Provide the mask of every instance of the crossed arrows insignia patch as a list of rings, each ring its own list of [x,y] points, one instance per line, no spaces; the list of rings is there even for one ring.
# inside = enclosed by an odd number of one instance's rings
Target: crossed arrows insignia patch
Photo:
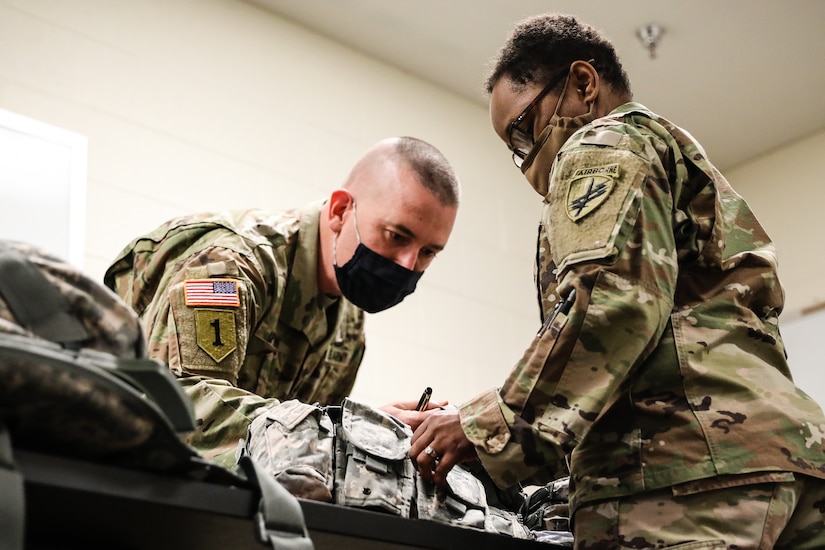
[[[566,211],[569,218],[575,222],[581,219],[594,211],[605,202],[614,187],[614,179],[619,176],[618,163],[604,166],[578,169],[573,175],[569,183],[566,202]]]

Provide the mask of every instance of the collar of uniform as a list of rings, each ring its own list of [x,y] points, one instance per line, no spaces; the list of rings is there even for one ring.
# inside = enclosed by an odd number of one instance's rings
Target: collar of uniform
[[[605,116],[604,118],[621,118],[633,113],[641,114],[649,118],[654,117],[653,112],[641,103],[630,101],[632,102],[627,102],[617,107]]]
[[[318,265],[318,242],[320,213],[323,203],[315,202],[301,210],[297,242],[286,286],[281,318],[293,328],[304,332],[311,343],[316,344],[328,336],[326,310],[320,305],[317,281]]]

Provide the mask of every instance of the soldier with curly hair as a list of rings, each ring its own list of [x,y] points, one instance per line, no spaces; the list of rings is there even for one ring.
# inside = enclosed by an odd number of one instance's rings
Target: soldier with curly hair
[[[453,465],[478,458],[498,485],[509,486],[525,481],[542,482],[570,474],[570,509],[576,548],[825,548],[825,418],[819,406],[793,383],[778,325],[783,300],[774,245],[744,200],[731,187],[692,135],[632,99],[629,81],[612,44],[594,28],[568,15],[546,14],[520,21],[499,53],[487,83],[493,129],[510,150],[513,161],[544,202],[537,247],[536,279],[544,322],[502,387],[482,394],[453,411],[439,411],[425,420],[415,433],[410,453],[423,477],[441,483]]]

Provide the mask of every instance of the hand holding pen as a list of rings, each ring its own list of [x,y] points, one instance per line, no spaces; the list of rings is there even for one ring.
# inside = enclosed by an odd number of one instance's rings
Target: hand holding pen
[[[432,388],[427,386],[418,401],[399,401],[380,407],[381,410],[408,424],[414,431],[434,409],[442,409],[449,404],[446,401],[437,403],[431,402]]]

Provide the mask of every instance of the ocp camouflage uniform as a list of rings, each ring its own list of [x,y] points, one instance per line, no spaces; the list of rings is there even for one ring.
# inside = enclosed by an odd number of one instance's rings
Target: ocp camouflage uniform
[[[462,426],[488,472],[501,487],[528,479],[554,479],[566,474],[566,457],[571,462],[571,512],[586,504],[666,488],[677,488],[716,477],[729,486],[793,479],[796,473],[825,479],[825,419],[818,405],[793,384],[777,322],[783,303],[774,246],[747,205],[710,162],[691,135],[636,103],[628,103],[583,128],[565,143],[554,165],[539,232],[536,276],[545,324],[501,389],[482,394],[460,407]],[[577,293],[568,313],[552,311],[574,288]]]
[[[105,273],[105,283],[137,311],[148,334],[150,357],[168,363],[194,401],[198,427],[188,442],[202,454],[224,466],[232,466],[238,441],[246,436],[248,425],[263,409],[281,400],[296,399],[307,403],[338,404],[352,389],[365,347],[363,311],[346,300],[320,294],[317,285],[317,253],[321,204],[314,204],[304,209],[273,212],[254,210],[188,216],[174,219],[128,245]]]

